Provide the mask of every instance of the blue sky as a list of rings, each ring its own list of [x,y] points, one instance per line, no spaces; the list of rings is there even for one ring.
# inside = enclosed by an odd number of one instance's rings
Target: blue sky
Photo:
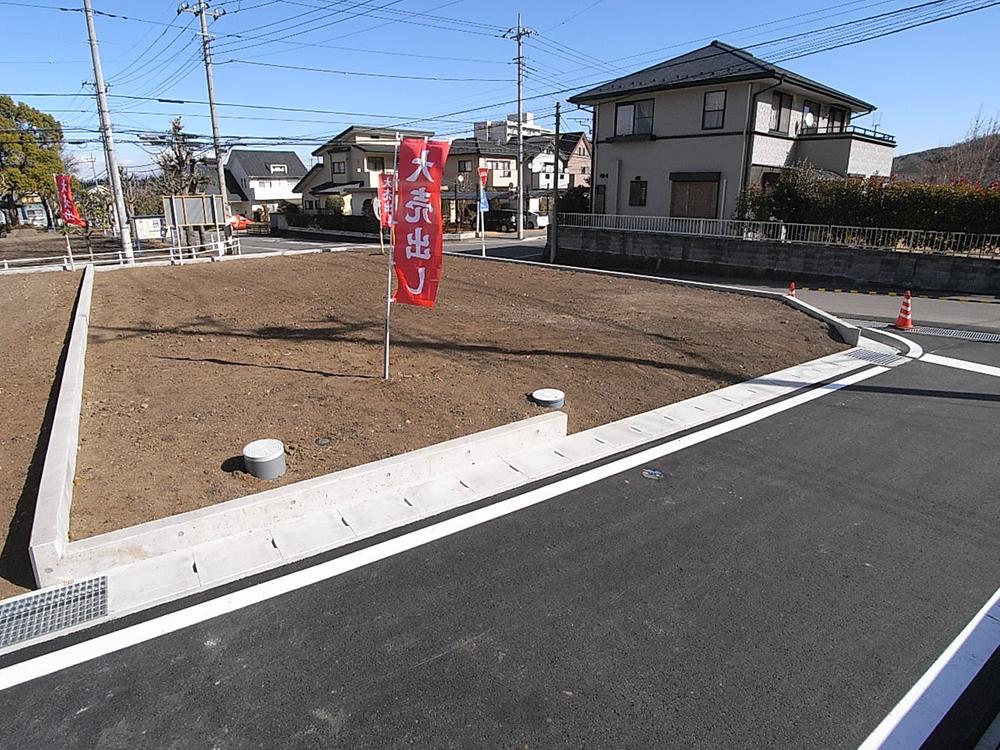
[[[215,0],[212,6],[228,12],[211,24],[215,47],[217,101],[357,114],[334,114],[223,107],[222,137],[242,136],[258,142],[287,136],[306,163],[313,146],[352,123],[391,125],[407,123],[452,136],[471,131],[471,121],[513,112],[515,94],[514,43],[500,35],[515,22],[518,7],[472,0]],[[557,89],[600,82],[687,51],[717,38],[778,62],[810,45],[845,39],[850,28],[819,33],[815,29],[905,8],[918,1],[777,0],[768,4],[723,1],[689,4],[627,0],[560,0],[522,5],[523,25],[538,32],[525,46],[529,74],[526,86],[527,107],[549,125]],[[900,154],[961,140],[975,114],[1000,114],[1000,57],[994,52],[1000,26],[1000,4],[979,11],[857,45],[783,61],[784,66],[878,105],[877,112],[859,122],[897,135]],[[81,5],[74,0],[21,0],[0,3],[5,33],[0,59],[3,93],[54,92],[70,97],[15,97],[54,114],[67,126],[67,138],[95,139],[97,119],[93,96],[82,84],[92,79],[84,15],[56,9]],[[130,18],[96,17],[105,74],[113,94],[205,101],[206,87],[195,18],[171,0],[94,0],[95,10]],[[112,98],[111,105],[122,162],[149,171],[152,158],[137,141],[139,131],[163,131],[173,116],[182,115],[189,132],[210,133],[207,106]],[[943,0],[913,13],[921,17],[986,4],[972,0]],[[586,129],[590,117],[566,105],[564,129]],[[275,66],[295,66],[374,74],[380,77],[298,70]],[[98,157],[97,172],[104,166],[98,146],[82,145],[76,151]],[[412,122],[476,107],[487,108],[438,120]],[[882,28],[905,16],[901,14],[870,23]]]

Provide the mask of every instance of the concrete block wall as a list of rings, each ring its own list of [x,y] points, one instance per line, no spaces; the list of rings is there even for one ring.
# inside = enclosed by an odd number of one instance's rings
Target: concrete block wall
[[[976,294],[997,294],[1000,289],[1000,260],[994,260],[804,244],[620,231],[560,226],[558,262],[573,265],[664,273],[694,273],[758,277],[837,286],[866,285],[918,291],[943,291]]]

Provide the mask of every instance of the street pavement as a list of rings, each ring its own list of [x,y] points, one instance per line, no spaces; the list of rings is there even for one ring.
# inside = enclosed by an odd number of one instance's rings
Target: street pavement
[[[1000,378],[921,362],[912,362],[654,462],[661,480],[634,469],[478,526],[120,651],[74,665],[0,692],[0,747],[119,748],[387,748],[391,747],[850,748],[861,742],[995,591],[1000,577],[996,483],[1000,420]],[[915,335],[926,351],[1000,367],[1000,345]],[[0,659],[0,668],[90,637],[86,631]],[[101,634],[169,610],[183,613],[185,602],[95,630]]]
[[[378,249],[377,244],[348,238],[338,239],[317,238],[313,239],[244,235],[239,239],[244,254],[270,253],[286,250],[303,250],[362,248]],[[545,236],[536,234],[519,241],[514,235],[487,236],[486,247],[488,256],[532,260],[540,257],[545,244]],[[482,243],[479,239],[445,241],[444,250],[451,252],[459,252],[479,255]]]

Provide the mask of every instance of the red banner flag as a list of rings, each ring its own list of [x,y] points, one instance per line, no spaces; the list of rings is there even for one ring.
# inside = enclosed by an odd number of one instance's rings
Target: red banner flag
[[[396,188],[396,180],[395,175],[383,173],[379,175],[378,195],[380,223],[382,228],[387,228],[391,226],[393,222],[392,215],[394,204]]]
[[[55,177],[56,185],[60,203],[61,213],[61,217],[64,223],[68,225],[80,227],[86,226],[86,222],[80,215],[72,194],[70,175],[57,174]]]
[[[443,243],[441,208],[441,187],[443,170],[450,146],[448,142],[409,138],[403,138],[399,147],[396,185],[398,194],[395,215],[395,231],[393,259],[397,282],[394,301],[425,307],[434,307],[441,272]]]
[[[483,189],[487,188],[487,183],[490,169],[486,167],[479,167],[478,172],[481,184]]]

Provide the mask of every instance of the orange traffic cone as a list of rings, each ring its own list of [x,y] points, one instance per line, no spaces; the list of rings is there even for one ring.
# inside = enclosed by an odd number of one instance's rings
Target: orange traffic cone
[[[796,298],[796,284],[793,280],[789,285],[788,289],[787,296],[794,298]]]
[[[909,330],[915,327],[912,320],[911,297],[911,292],[907,289],[903,297],[901,308],[896,321],[893,327],[900,330]]]

